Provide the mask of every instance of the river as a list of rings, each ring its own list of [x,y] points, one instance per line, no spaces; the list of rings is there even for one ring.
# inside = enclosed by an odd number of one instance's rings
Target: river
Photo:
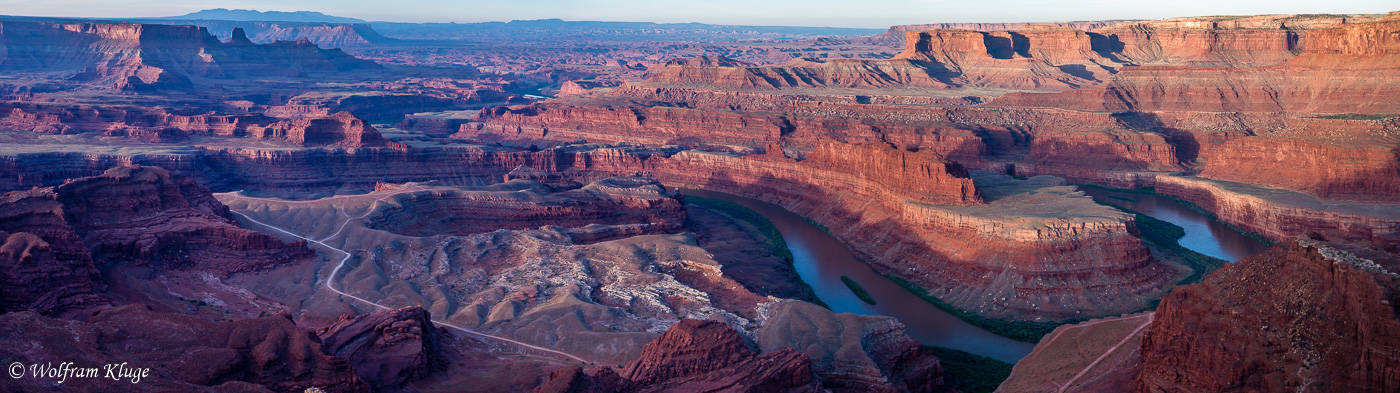
[[[797,215],[779,206],[753,199],[713,191],[684,189],[683,193],[732,202],[753,210],[772,222],[787,243],[793,255],[795,268],[800,276],[833,311],[867,315],[884,315],[893,317],[905,324],[907,333],[916,340],[924,344],[960,350],[1010,363],[1014,363],[1029,353],[1034,345],[1000,336],[970,324],[932,305],[875,271],[867,264],[855,258],[843,243]],[[877,304],[872,306],[862,301],[840,280],[840,276],[848,276],[864,288]]]
[[[909,335],[924,344],[956,349],[1011,363],[1015,363],[1031,351],[1034,345],[1000,336],[970,324],[932,305],[875,271],[867,264],[855,258],[844,243],[823,231],[798,215],[774,204],[729,194],[705,190],[682,189],[682,193],[728,201],[749,208],[771,221],[784,238],[793,254],[795,267],[800,276],[833,311],[869,315],[891,316],[905,324]],[[1183,247],[1214,257],[1232,261],[1264,251],[1268,246],[1193,210],[1189,207],[1167,197],[1155,194],[1125,192],[1093,187],[1082,187],[1085,192],[1099,202],[1136,211],[1183,227],[1186,234],[1180,241]],[[877,303],[873,306],[862,301],[839,279],[846,275],[862,286]]]
[[[1097,201],[1116,207],[1130,209],[1179,226],[1185,230],[1185,236],[1178,242],[1185,248],[1213,257],[1233,262],[1265,251],[1269,246],[1228,227],[1221,223],[1196,211],[1189,207],[1168,197],[1156,194],[1119,191],[1096,187],[1080,187],[1080,189]]]

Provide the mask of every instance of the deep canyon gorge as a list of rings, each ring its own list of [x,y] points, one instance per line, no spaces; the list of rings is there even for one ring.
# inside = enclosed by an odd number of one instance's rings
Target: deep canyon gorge
[[[0,381],[3,391],[414,392],[1067,392],[1388,392],[1400,389],[1400,83],[1400,13],[1212,16],[1088,22],[907,24],[882,30],[543,20],[456,24],[234,19],[228,9],[192,17],[92,19],[0,15],[0,360],[5,364],[126,364],[149,372],[139,383],[77,377],[62,382],[27,368]]]

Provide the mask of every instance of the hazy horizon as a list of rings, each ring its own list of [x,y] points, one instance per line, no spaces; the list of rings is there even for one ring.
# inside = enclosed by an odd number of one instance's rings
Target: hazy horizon
[[[894,25],[967,22],[1036,22],[1077,20],[1154,19],[1188,16],[1321,13],[1345,14],[1378,13],[1400,10],[1400,4],[1374,0],[1342,0],[1324,3],[1295,0],[1270,1],[1260,0],[1229,2],[1194,0],[1155,3],[1117,0],[1074,0],[1050,2],[1027,0],[970,1],[966,0],[873,0],[858,4],[834,0],[787,0],[771,1],[717,0],[701,2],[630,0],[539,0],[506,2],[430,0],[399,2],[338,1],[333,0],[241,1],[133,0],[117,3],[95,0],[51,0],[40,3],[24,0],[0,0],[0,14],[21,16],[123,18],[178,16],[202,10],[218,8],[292,12],[310,11],[377,22],[466,23],[519,20],[560,19],[575,21],[601,21],[785,26],[883,28]]]

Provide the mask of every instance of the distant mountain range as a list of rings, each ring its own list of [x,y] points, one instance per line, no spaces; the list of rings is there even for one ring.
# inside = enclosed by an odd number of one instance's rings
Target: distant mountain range
[[[121,20],[143,23],[190,25],[205,27],[221,40],[229,39],[232,29],[240,27],[253,42],[292,41],[305,38],[324,48],[340,48],[373,45],[434,44],[439,45],[454,41],[458,43],[496,43],[505,40],[536,42],[562,40],[647,41],[670,40],[704,42],[774,39],[800,39],[818,37],[865,37],[887,32],[883,29],[837,28],[823,27],[714,25],[699,23],[608,22],[600,21],[567,21],[559,19],[517,20],[506,22],[438,23],[369,22],[359,19],[340,17],[309,11],[287,12],[220,9],[205,10],[184,15],[152,18],[127,18]]]
[[[365,20],[327,15],[319,12],[305,11],[288,12],[247,10],[239,9],[232,10],[219,8],[200,11],[184,15],[158,18],[159,19],[192,20],[260,21],[301,22],[326,23],[365,23]]]

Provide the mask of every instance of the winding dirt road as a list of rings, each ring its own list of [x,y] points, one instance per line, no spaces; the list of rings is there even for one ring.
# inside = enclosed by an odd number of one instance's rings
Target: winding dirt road
[[[332,246],[323,242],[338,236],[348,223],[354,219],[363,219],[373,212],[375,207],[386,198],[400,193],[409,192],[415,188],[406,188],[383,196],[375,200],[363,216],[353,218],[346,215],[346,220],[334,234],[322,240],[312,239],[260,221],[238,211],[230,211],[249,221],[291,236],[305,240],[342,254],[342,257],[325,281],[326,288],[340,295],[372,306],[379,309],[389,309],[391,308],[345,292],[333,286],[334,278],[352,256],[349,252]],[[520,347],[565,357],[582,363],[596,363],[568,353],[529,344],[503,337],[488,334],[445,322],[434,320],[433,322],[439,326],[478,337],[497,340],[515,345]],[[243,196],[240,192],[227,194],[237,198],[269,200],[265,198],[255,198]]]

